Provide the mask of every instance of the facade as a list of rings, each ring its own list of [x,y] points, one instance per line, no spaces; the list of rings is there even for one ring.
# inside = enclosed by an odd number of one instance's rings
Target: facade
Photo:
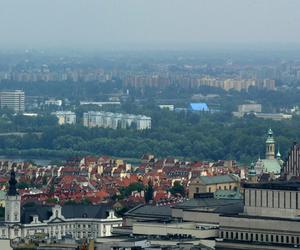
[[[300,182],[269,182],[271,183],[253,184],[245,184],[244,212],[236,215],[224,215],[220,217],[220,239],[216,241],[216,249],[222,250],[225,249],[288,249],[292,247],[300,247]]]
[[[83,118],[84,126],[91,128],[94,127],[110,128],[115,129],[120,128],[125,129],[129,127],[133,127],[137,129],[138,130],[151,129],[151,118],[146,116],[138,115],[125,114],[106,112],[97,112],[91,111],[83,114]]]
[[[68,111],[58,111],[51,114],[55,115],[58,119],[58,123],[59,125],[70,124],[76,124],[76,114],[74,112]]]
[[[240,181],[238,177],[233,175],[221,175],[219,176],[201,176],[197,178],[196,178],[192,181],[191,182],[189,186],[189,198],[193,198],[202,193],[213,193],[217,191],[218,190],[236,190],[238,189],[240,185]]]
[[[284,165],[282,174],[284,175],[284,178],[288,180],[294,177],[295,178],[299,178],[300,174],[300,150],[299,145],[295,142],[291,148],[289,153],[287,159],[286,163]]]
[[[61,239],[65,237],[72,238],[76,240],[85,238],[86,239],[93,239],[105,236],[110,236],[113,227],[118,227],[122,225],[122,219],[115,216],[114,212],[109,205],[99,205],[95,206],[91,205],[57,205],[52,207],[50,206],[38,205],[26,207],[26,206],[21,207],[21,198],[16,189],[16,185],[15,172],[12,170],[9,182],[9,189],[7,193],[5,215],[5,221],[0,224],[0,239],[18,239],[16,238],[28,239],[34,238],[38,235],[50,239]]]
[[[0,107],[3,108],[7,108],[17,113],[21,113],[25,111],[25,95],[23,91],[17,90],[15,91],[10,91],[0,92]]]

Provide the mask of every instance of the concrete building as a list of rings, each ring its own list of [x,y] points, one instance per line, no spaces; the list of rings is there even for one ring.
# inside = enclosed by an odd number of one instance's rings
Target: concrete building
[[[235,215],[224,215],[220,217],[220,230],[219,237],[221,238],[216,241],[216,249],[220,250],[239,249],[281,249],[281,250],[300,247],[300,182],[270,182],[272,183],[250,184],[244,184],[245,194],[245,204],[243,213]]]
[[[151,129],[151,118],[146,116],[138,115],[125,114],[106,112],[100,112],[90,111],[83,114],[83,120],[84,126],[91,128],[94,127],[110,128],[115,129],[120,128],[125,129],[131,127],[132,127],[138,130]]]
[[[9,182],[9,189],[7,193],[5,213],[5,220],[0,223],[0,239],[15,239],[19,238],[24,239],[32,239],[38,235],[48,239],[59,240],[65,237],[68,237],[76,240],[83,239],[92,239],[105,236],[110,236],[113,227],[118,227],[122,225],[122,219],[115,216],[114,212],[110,206],[105,204],[96,206],[90,205],[58,205],[54,206],[36,205],[32,207],[21,206],[21,198],[16,189],[17,182],[15,178],[15,172],[12,170]]]
[[[21,113],[25,111],[25,94],[24,92],[20,90],[15,90],[17,91],[10,91],[0,92],[0,107],[3,108],[7,108],[17,113]]]
[[[57,100],[53,98],[49,98],[51,99],[45,101],[45,105],[52,106],[50,105],[57,106],[62,106],[62,102],[63,104],[62,100]]]
[[[198,195],[202,193],[213,193],[217,191],[218,190],[236,190],[238,189],[240,185],[240,181],[238,177],[233,175],[221,175],[219,176],[201,176],[192,180],[189,186],[189,198],[194,198]]]
[[[160,104],[162,105],[158,105],[160,109],[166,109],[164,110],[174,111],[175,107],[174,105],[170,104]]]
[[[174,220],[188,222],[207,223],[212,224],[219,225],[220,220],[220,216],[226,214],[228,215],[233,214],[237,214],[243,212],[243,208],[244,204],[243,199],[217,199],[213,197],[213,194],[209,194],[211,195],[201,197],[197,199],[190,199],[178,204],[174,205],[171,210],[172,217]]]
[[[278,113],[255,113],[255,115],[257,118],[268,119],[278,121],[284,120],[288,119],[286,120],[292,119],[292,115],[288,114]]]
[[[254,113],[259,113],[262,111],[262,107],[261,104],[252,103],[250,104],[243,104],[238,106],[238,112],[240,112],[244,114],[247,113],[256,112]]]
[[[56,116],[58,119],[58,123],[59,125],[70,124],[76,124],[76,114],[74,112],[68,111],[59,111],[51,113]]]

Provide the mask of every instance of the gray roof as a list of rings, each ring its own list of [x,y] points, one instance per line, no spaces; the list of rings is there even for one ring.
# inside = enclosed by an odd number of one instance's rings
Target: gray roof
[[[62,214],[66,219],[75,218],[95,218],[100,219],[107,218],[107,211],[111,210],[111,206],[106,204],[96,205],[76,205],[62,205]],[[48,220],[52,215],[52,207],[44,205],[35,205],[33,206],[23,206],[21,213],[21,223],[26,224],[31,222],[34,215],[38,215],[40,221]]]
[[[102,219],[107,218],[108,215],[107,212],[112,209],[110,205],[104,204],[100,204],[102,205],[66,205],[62,206],[62,215],[66,218],[95,218]]]
[[[128,211],[125,215],[128,216],[148,217],[162,218],[171,217],[171,207],[169,206],[162,206],[144,205],[139,205],[134,208]]]
[[[198,180],[207,185],[211,184],[215,184],[224,183],[234,182],[238,181],[238,177],[236,177],[232,175],[220,175],[218,176],[201,176],[197,178]]]
[[[23,206],[21,212],[21,223],[24,224],[29,224],[32,220],[34,215],[38,215],[39,220],[42,221],[47,220],[51,217],[52,213],[52,209],[50,206],[42,205],[35,205],[33,206]]]
[[[197,210],[214,212],[224,214],[232,214],[239,213],[243,211],[244,203],[242,199],[225,199],[205,198],[202,198],[198,199],[193,199],[187,200],[182,203],[175,205],[174,208],[176,208],[186,210]]]

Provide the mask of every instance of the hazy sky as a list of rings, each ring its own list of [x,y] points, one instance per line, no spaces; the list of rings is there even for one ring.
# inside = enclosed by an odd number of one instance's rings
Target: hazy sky
[[[0,0],[0,49],[7,46],[30,47],[111,47],[160,46],[165,47],[210,44],[279,44],[300,44],[300,0]]]

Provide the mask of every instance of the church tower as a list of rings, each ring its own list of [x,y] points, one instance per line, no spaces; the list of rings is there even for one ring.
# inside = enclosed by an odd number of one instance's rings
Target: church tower
[[[20,223],[21,201],[21,197],[18,192],[17,193],[16,186],[17,182],[15,178],[15,174],[14,169],[12,169],[10,175],[9,185],[9,189],[6,195],[5,206],[5,222],[8,223]]]
[[[273,159],[271,160],[275,159],[275,141],[273,136],[273,132],[270,128],[268,131],[268,134],[266,142],[266,159]]]
[[[254,163],[251,163],[250,168],[248,171],[248,182],[251,183],[257,183],[257,177]]]

